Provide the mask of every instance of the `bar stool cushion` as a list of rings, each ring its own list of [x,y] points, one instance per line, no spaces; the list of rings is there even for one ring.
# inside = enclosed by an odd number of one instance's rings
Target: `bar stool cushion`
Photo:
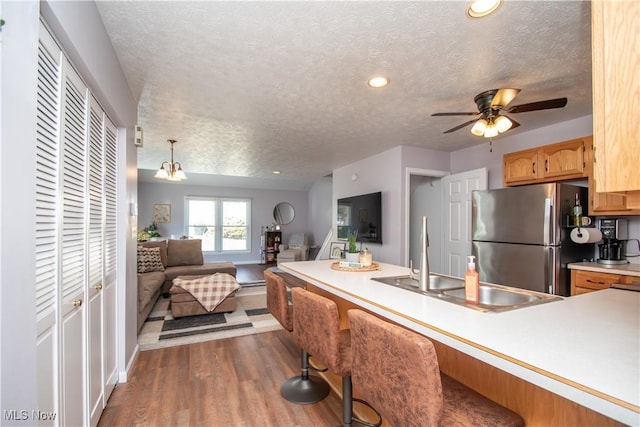
[[[340,330],[340,321],[337,306],[333,301],[299,288],[292,288],[293,303],[296,308],[293,323],[293,333],[296,340],[307,352],[322,361],[328,369],[340,376],[351,376],[351,357],[350,330]]]
[[[440,372],[434,345],[428,338],[359,310],[349,310],[349,320],[352,333],[353,367],[352,377],[354,385],[362,396],[374,406],[393,426],[523,426],[524,422],[520,416],[483,396]]]
[[[293,307],[289,304],[287,294],[287,288],[284,281],[281,277],[269,270],[265,270],[264,274],[266,289],[267,308],[268,310],[284,328],[290,332],[293,331]]]

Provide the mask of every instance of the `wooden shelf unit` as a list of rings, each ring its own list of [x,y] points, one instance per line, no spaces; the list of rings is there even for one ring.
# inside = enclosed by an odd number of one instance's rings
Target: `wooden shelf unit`
[[[264,230],[261,235],[261,264],[268,264],[277,262],[277,258],[279,251],[279,247],[282,242],[282,238],[281,231],[270,231]]]

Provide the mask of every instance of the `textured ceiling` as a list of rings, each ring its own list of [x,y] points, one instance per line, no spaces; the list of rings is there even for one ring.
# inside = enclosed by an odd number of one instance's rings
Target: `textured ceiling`
[[[178,139],[174,152],[189,177],[208,174],[230,176],[244,177],[242,186],[250,186],[250,178],[258,178],[262,186],[300,189],[337,168],[401,144],[450,151],[486,142],[470,134],[470,127],[445,135],[443,131],[471,119],[467,117],[430,117],[434,112],[477,111],[473,96],[488,89],[511,87],[523,89],[512,105],[566,96],[569,104],[562,109],[522,113],[514,117],[521,125],[504,136],[591,114],[590,2],[575,1],[506,1],[494,15],[474,21],[466,17],[466,2],[433,1],[419,2],[213,2],[100,1],[96,2],[133,93],[139,103],[139,124],[144,128],[144,148],[138,150],[138,168],[153,170],[170,157],[168,138]],[[377,73],[390,77],[391,85],[381,89],[368,88],[366,81]],[[274,178],[273,169],[283,172]],[[150,177],[143,170],[140,178]]]

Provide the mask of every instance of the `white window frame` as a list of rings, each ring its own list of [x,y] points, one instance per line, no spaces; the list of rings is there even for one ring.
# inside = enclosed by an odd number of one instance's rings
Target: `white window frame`
[[[205,201],[214,202],[215,206],[215,224],[212,225],[215,227],[214,245],[217,250],[202,250],[206,254],[229,254],[252,253],[251,212],[251,204],[252,200],[248,198],[220,197],[208,196],[185,196],[184,207],[184,234],[189,237],[189,201]],[[225,225],[223,215],[223,202],[242,202],[246,203],[246,210],[247,248],[240,250],[223,250],[223,230]]]

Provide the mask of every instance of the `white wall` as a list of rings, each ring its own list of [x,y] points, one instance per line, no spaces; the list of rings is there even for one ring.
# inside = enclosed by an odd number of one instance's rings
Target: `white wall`
[[[405,168],[416,168],[449,171],[449,153],[415,147],[399,146],[343,167],[333,171],[332,225],[335,233],[336,229],[336,217],[337,199],[344,197],[382,191],[382,245],[369,244],[374,260],[402,265],[408,247],[404,232],[409,215],[405,208]]]
[[[368,244],[374,260],[384,262],[399,264],[401,260],[398,253],[401,241],[401,230],[398,226],[401,220],[402,189],[402,174],[400,173],[401,147],[397,147],[392,149],[351,164],[333,171],[333,198],[331,206],[332,224],[334,235],[333,241],[336,241],[337,231],[336,217],[337,207],[337,199],[380,191],[382,195],[382,244]]]
[[[421,238],[422,216],[427,216],[428,220],[429,247],[428,251],[430,272],[443,273],[442,264],[442,187],[441,178],[415,175],[411,175],[410,182],[410,230],[415,230],[416,232],[409,233],[409,241],[410,255],[409,259],[413,261],[413,268],[418,269],[420,265],[421,251]]]
[[[309,243],[312,245],[321,246],[327,234],[332,228],[332,220],[333,216],[332,205],[332,179],[327,179],[315,183],[310,190],[308,199],[309,213],[308,225],[311,235]]]
[[[27,165],[35,165],[36,110],[37,51],[39,28],[38,24],[39,6],[38,1],[2,2],[2,18],[6,23],[2,29],[0,51],[0,91],[2,95],[0,107],[0,379],[0,413],[2,425],[16,425],[24,422],[4,420],[4,410],[37,409],[35,301],[35,230],[35,168]]]
[[[260,259],[260,236],[261,226],[269,226],[273,224],[273,207],[280,202],[290,202],[294,208],[295,215],[292,223],[281,226],[283,242],[287,243],[292,233],[299,232],[310,233],[308,223],[309,213],[308,208],[309,198],[307,191],[270,190],[191,185],[183,183],[177,184],[164,181],[152,182],[138,182],[139,195],[138,200],[138,226],[141,230],[153,222],[153,204],[171,204],[171,222],[158,224],[159,232],[164,236],[169,237],[173,235],[180,236],[186,233],[184,226],[184,201],[186,196],[235,197],[251,198],[252,202],[252,211],[251,216],[252,224],[251,237],[252,241],[250,253],[224,254],[205,254],[205,261],[209,262],[222,261],[231,261],[235,263],[258,263]]]

